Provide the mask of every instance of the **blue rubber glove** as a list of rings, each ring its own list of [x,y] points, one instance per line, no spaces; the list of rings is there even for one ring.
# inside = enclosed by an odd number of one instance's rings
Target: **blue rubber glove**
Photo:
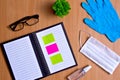
[[[87,0],[87,2],[82,2],[82,6],[84,10],[85,9],[87,13],[91,16],[92,19],[86,18],[84,19],[84,23],[88,25],[88,26],[96,31],[101,34],[104,34],[111,42],[115,42],[119,37],[120,39],[120,22],[119,17],[112,5],[110,1],[111,0]]]

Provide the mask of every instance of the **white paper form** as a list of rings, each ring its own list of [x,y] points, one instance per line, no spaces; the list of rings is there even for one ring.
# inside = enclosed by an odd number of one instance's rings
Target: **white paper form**
[[[27,36],[13,41],[11,42],[6,43],[3,45],[5,49],[6,53],[7,56],[12,69],[14,75],[16,80],[34,80],[34,79],[42,77],[42,74],[38,64],[37,59],[34,52],[29,36]]]

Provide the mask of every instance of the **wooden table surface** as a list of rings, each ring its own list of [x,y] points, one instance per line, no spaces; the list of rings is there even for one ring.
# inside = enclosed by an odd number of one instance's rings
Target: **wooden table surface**
[[[68,0],[71,6],[70,14],[63,18],[58,17],[55,15],[54,15],[52,10],[51,7],[55,0],[0,0],[0,43],[10,40],[23,35],[39,30],[57,23],[62,22],[64,23],[66,31],[76,59],[78,64],[78,66],[74,67],[58,73],[54,74],[42,79],[43,80],[67,80],[66,77],[75,70],[79,68],[81,68],[87,65],[92,65],[92,69],[80,80],[120,80],[120,66],[118,66],[112,75],[111,75],[107,73],[97,65],[80,53],[79,50],[80,46],[79,45],[79,30],[84,30],[91,34],[94,37],[100,41],[114,51],[119,55],[120,55],[120,39],[113,43],[110,42],[105,36],[98,33],[91,29],[86,25],[83,22],[83,18],[88,17],[89,17],[88,15],[82,7],[80,6],[81,2],[86,1],[84,0]],[[24,26],[26,27],[22,30],[17,32],[14,32],[8,29],[7,26],[13,22],[25,16],[32,15],[34,14],[39,14],[40,18],[39,23],[38,23],[35,25],[30,27],[28,26]],[[5,59],[2,52],[1,47],[0,50],[0,80],[12,80],[10,75],[8,67],[7,67]],[[111,1],[117,12],[120,16],[120,0],[111,0]],[[84,42],[86,40],[87,36],[88,35],[84,33],[81,35],[85,35],[82,38],[82,42]]]

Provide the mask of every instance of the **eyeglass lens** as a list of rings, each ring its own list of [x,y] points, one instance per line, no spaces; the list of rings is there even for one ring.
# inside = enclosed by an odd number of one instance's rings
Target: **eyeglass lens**
[[[24,28],[24,23],[21,23],[17,24],[17,25],[14,30],[16,31],[20,30]]]
[[[27,19],[26,24],[30,26],[35,24],[40,20],[36,18],[32,18],[28,20]]]

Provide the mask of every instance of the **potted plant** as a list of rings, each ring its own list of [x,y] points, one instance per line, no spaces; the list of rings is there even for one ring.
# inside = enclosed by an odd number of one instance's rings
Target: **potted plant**
[[[62,18],[68,14],[69,14],[69,10],[72,9],[70,7],[70,3],[69,5],[68,1],[64,0],[55,0],[57,1],[53,4],[52,8],[57,16],[62,17]]]

